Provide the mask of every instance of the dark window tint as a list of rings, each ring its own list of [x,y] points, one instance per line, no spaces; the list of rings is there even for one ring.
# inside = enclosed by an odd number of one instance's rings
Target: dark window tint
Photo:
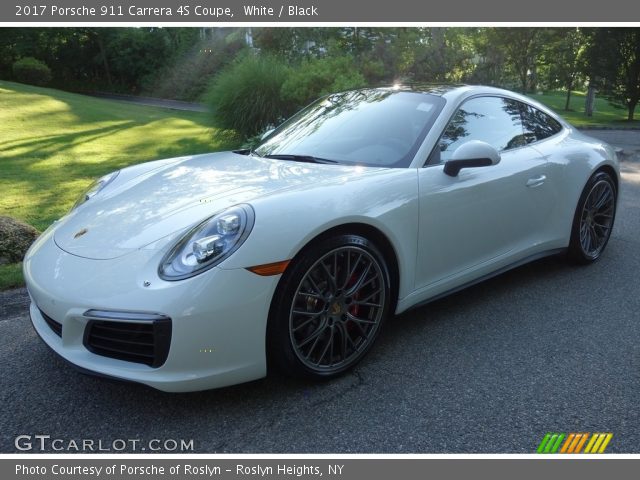
[[[480,140],[488,143],[499,151],[507,150],[526,145],[527,141],[524,134],[521,113],[521,103],[509,99],[498,97],[478,97],[466,101],[458,110],[447,127],[440,141],[439,149],[440,159],[435,158],[431,163],[444,162],[450,159],[453,152],[460,146],[470,140]]]
[[[561,124],[545,113],[531,106],[522,104],[523,126],[528,143],[542,140],[558,133],[562,128]]]

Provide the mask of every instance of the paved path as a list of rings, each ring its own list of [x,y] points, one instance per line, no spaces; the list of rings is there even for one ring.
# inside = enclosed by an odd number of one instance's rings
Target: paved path
[[[157,107],[178,110],[201,112],[207,112],[208,108],[204,104],[190,102],[186,102],[175,100],[163,99],[148,97],[143,97],[127,95],[122,95],[107,93],[95,93],[90,96],[124,102],[140,105]]]
[[[603,130],[589,129],[582,132],[588,135],[595,137],[619,148],[622,149],[621,156],[622,160],[640,160],[640,130]]]

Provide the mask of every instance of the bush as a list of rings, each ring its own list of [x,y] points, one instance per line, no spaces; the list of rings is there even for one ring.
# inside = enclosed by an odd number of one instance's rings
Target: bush
[[[24,57],[13,63],[13,74],[16,80],[23,83],[35,85],[45,85],[51,81],[52,77],[51,71],[45,63],[32,57]]]
[[[9,263],[14,263],[22,261],[28,249],[38,236],[39,232],[35,228],[10,217],[4,216],[0,216],[0,264]]]
[[[289,68],[283,61],[271,56],[257,56],[252,53],[239,58],[214,78],[206,96],[206,102],[210,107],[215,125],[219,128],[234,130],[244,138],[250,137],[264,130],[270,125],[275,125],[292,113],[292,106],[283,100],[280,91],[289,73]]]
[[[294,105],[297,109],[302,107],[319,97],[329,93],[358,88],[366,85],[366,80],[359,71],[351,57],[346,56],[330,57],[306,60],[297,68],[291,74],[282,87],[282,96],[285,101]]]

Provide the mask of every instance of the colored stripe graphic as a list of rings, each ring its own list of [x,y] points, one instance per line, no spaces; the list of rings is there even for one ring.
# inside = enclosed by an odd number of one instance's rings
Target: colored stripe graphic
[[[560,451],[560,453],[566,453],[569,449],[571,444],[574,444],[574,447],[577,440],[577,435],[573,433],[570,433],[567,437],[567,438]]]
[[[604,453],[605,450],[612,438],[613,434],[611,433],[607,433],[605,439],[600,448],[598,452],[599,453]]]
[[[549,432],[543,438],[537,449],[537,453],[544,454],[552,454],[556,453],[567,454],[576,454],[581,453],[585,443],[587,444],[584,453],[599,454],[605,451],[613,436],[613,433],[571,433],[567,434],[561,433]]]
[[[562,442],[565,437],[565,433],[547,433],[538,447],[537,453],[556,453]]]
[[[582,437],[575,449],[575,451],[569,453],[580,453],[589,435],[588,433],[581,433]]]

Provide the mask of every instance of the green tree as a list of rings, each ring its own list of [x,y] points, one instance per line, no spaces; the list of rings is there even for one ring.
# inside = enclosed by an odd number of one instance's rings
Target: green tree
[[[526,93],[536,88],[537,82],[537,66],[544,42],[545,30],[539,28],[521,27],[501,28],[492,28],[488,30],[488,42],[493,48],[497,48],[503,51],[506,66],[510,67],[519,81],[521,93]]]
[[[627,117],[629,121],[633,120],[635,109],[640,99],[640,28],[598,28],[591,31],[591,43],[588,53],[588,67],[591,79],[594,80],[604,94],[614,105],[618,105],[627,109]]]
[[[586,54],[588,46],[589,36],[580,28],[560,29],[554,29],[549,32],[548,39],[543,49],[544,62],[548,69],[548,85],[552,88],[559,87],[566,90],[565,110],[569,110],[571,95],[586,67]]]

